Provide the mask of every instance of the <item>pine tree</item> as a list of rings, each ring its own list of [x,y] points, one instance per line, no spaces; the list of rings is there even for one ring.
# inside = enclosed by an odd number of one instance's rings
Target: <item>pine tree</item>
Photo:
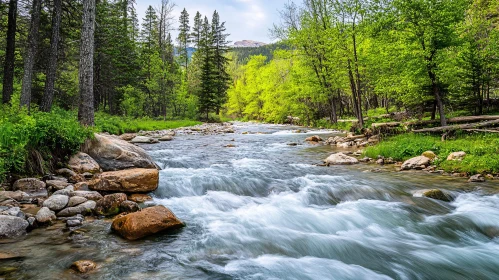
[[[198,48],[200,44],[202,27],[203,23],[202,17],[199,11],[198,11],[195,16],[194,19],[193,31],[191,34],[192,42],[193,42],[195,47]]]
[[[180,25],[179,26],[179,32],[177,40],[178,42],[178,49],[179,59],[181,63],[181,64],[185,69],[187,68],[189,59],[188,54],[188,50],[190,38],[189,13],[185,10],[185,7],[181,13],[179,21]]]
[[[79,65],[79,80],[80,98],[78,114],[78,119],[81,124],[87,126],[94,126],[94,105],[93,82],[94,41],[95,21],[95,0],[85,0],[83,7],[83,24],[81,32],[80,60]]]
[[[210,111],[211,111],[217,107],[217,99],[214,80],[214,71],[213,40],[213,34],[207,17],[204,17],[201,34],[200,45],[198,51],[201,57],[201,87],[198,98],[198,109],[201,114],[205,115],[207,121],[208,120]]]
[[[220,18],[218,13],[216,10],[213,15],[212,23],[213,49],[213,56],[214,72],[213,76],[216,93],[216,106],[215,104],[216,113],[218,114],[221,107],[226,101],[227,91],[228,87],[228,83],[231,78],[227,71],[229,61],[226,55],[229,51],[227,38],[230,34],[226,34],[225,22],[220,22]]]

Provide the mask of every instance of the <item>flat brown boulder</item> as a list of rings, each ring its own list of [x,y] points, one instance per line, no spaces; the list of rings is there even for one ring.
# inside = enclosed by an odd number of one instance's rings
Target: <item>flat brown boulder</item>
[[[91,157],[87,154],[82,152],[78,152],[77,154],[73,155],[70,159],[68,163],[69,167],[74,171],[82,174],[87,172],[90,173],[97,173],[100,171],[100,167],[98,163]]]
[[[100,191],[124,192],[127,193],[145,193],[153,191],[157,189],[159,180],[159,171],[156,169],[145,169],[138,168],[134,169],[130,169],[118,171],[105,172],[101,174],[95,179],[88,183],[90,189]]]
[[[83,152],[85,152],[97,162],[104,171],[113,171],[131,168],[145,168],[158,169],[158,167],[147,153],[141,148],[125,141],[115,136],[99,134],[95,134],[95,138],[87,141],[83,148]]]
[[[116,232],[123,237],[129,240],[136,240],[159,232],[181,228],[186,225],[181,221],[167,208],[163,206],[153,206],[155,207],[146,208],[139,212],[131,213],[115,219],[112,224],[112,230]]]

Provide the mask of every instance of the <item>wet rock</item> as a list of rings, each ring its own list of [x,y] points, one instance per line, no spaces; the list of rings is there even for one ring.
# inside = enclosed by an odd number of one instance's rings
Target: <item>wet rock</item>
[[[166,136],[161,136],[163,137],[159,138],[159,141],[172,141],[174,139],[173,136],[168,135],[164,135]]]
[[[85,143],[83,151],[92,157],[100,166],[105,171],[112,171],[130,168],[152,168],[157,169],[158,167],[147,153],[143,149],[118,138],[109,135],[95,134],[95,139],[89,140]]]
[[[69,207],[73,207],[81,204],[87,201],[88,199],[84,197],[76,196],[70,198],[67,206]]]
[[[139,206],[136,202],[130,201],[124,201],[120,204],[119,209],[120,207],[120,212],[129,213],[140,211],[140,207]]]
[[[37,221],[35,217],[30,217],[26,219],[28,221],[29,225],[29,229],[33,229],[37,227],[38,227]]]
[[[366,163],[371,161],[371,158],[367,157],[363,157],[365,158],[359,159],[359,162],[363,162]]]
[[[126,133],[121,135],[118,137],[122,140],[126,141],[130,141],[136,137],[138,135],[135,133]]]
[[[71,266],[72,269],[78,272],[83,273],[87,273],[96,269],[97,268],[97,264],[95,262],[88,260],[81,260],[74,262]]]
[[[310,137],[309,137],[305,139],[305,141],[312,142],[318,142],[322,141],[322,138],[317,135],[315,135]]]
[[[47,207],[51,210],[56,211],[58,211],[66,207],[69,201],[69,197],[65,195],[61,195],[57,194],[58,195],[53,195],[43,202],[43,206],[46,207]]]
[[[96,202],[91,200],[88,200],[88,201],[76,206],[66,208],[57,213],[58,218],[59,217],[69,217],[74,216],[78,214],[82,214],[83,215],[92,213],[96,206]]]
[[[4,197],[16,200],[17,201],[22,201],[28,199],[29,199],[29,194],[22,191],[0,191],[0,197]]]
[[[99,192],[95,191],[75,191],[70,193],[70,197],[78,196],[79,197],[83,197],[89,200],[97,201],[103,198],[103,197]]]
[[[74,185],[74,190],[77,191],[89,191],[88,184],[87,182],[79,182]]]
[[[289,143],[286,145],[291,146],[296,146],[299,144],[292,142],[294,143]]]
[[[106,195],[102,199],[98,201],[94,210],[97,214],[105,216],[111,216],[120,213],[120,207],[121,203],[127,200],[127,198],[126,194],[122,193],[116,193],[114,194]]]
[[[354,144],[354,142],[351,141],[347,142],[337,143],[337,147],[342,148],[349,148],[353,146]]]
[[[118,171],[106,172],[101,174],[95,179],[89,182],[89,188],[93,190],[106,191],[112,191],[130,193],[144,193],[153,191],[157,189],[159,180],[159,172],[155,169],[143,169],[137,168],[135,169],[131,169]]]
[[[143,194],[132,194],[128,196],[128,200],[139,203],[143,203],[147,201],[153,200],[151,196]]]
[[[481,174],[478,174],[471,176],[468,181],[469,182],[485,182],[485,179],[483,175]]]
[[[48,223],[55,220],[56,218],[55,212],[51,211],[48,207],[42,207],[38,212],[35,217],[37,222],[40,223],[45,224],[43,223]]]
[[[87,172],[90,173],[97,173],[100,171],[100,167],[98,163],[91,157],[87,154],[82,152],[78,152],[77,154],[73,155],[70,159],[68,163],[69,167],[74,171],[82,174]]]
[[[82,181],[84,179],[82,175],[78,174],[72,170],[71,170],[67,168],[63,168],[61,169],[55,170],[56,174],[60,175],[64,177],[71,183],[76,183]]]
[[[422,153],[422,156],[424,156],[430,159],[430,160],[434,160],[437,156],[436,155],[433,151],[426,151]]]
[[[383,158],[379,158],[376,162],[376,164],[380,165],[384,165],[385,163],[385,159]]]
[[[460,161],[460,160],[464,159],[464,158],[466,155],[467,154],[463,151],[459,151],[461,152],[454,152],[448,155],[447,160],[452,161],[456,160]]]
[[[25,234],[29,224],[26,220],[18,217],[5,215],[0,215],[0,238],[7,238],[16,237]]]
[[[25,257],[21,254],[17,252],[5,251],[0,251],[0,260],[15,260],[24,258]]]
[[[431,198],[437,200],[446,201],[444,202],[449,202],[453,200],[453,197],[448,193],[439,189],[432,189],[430,190],[420,190],[414,193],[414,196],[417,197],[424,197]]]
[[[236,146],[232,144],[228,144],[228,145],[223,146],[226,148],[235,148]]]
[[[77,227],[82,225],[84,223],[81,220],[77,219],[71,219],[66,221],[66,225],[69,227]]]
[[[430,159],[427,157],[423,156],[419,156],[410,159],[404,162],[401,167],[401,170],[419,169],[423,169],[426,167],[430,164]]]
[[[141,143],[150,144],[156,143],[160,142],[156,139],[151,137],[143,136],[137,136],[130,141],[132,143]]]
[[[42,181],[38,179],[34,178],[23,178],[25,179],[20,179],[16,181],[13,185],[13,190],[16,191],[21,191],[30,194],[46,194],[46,184]]]
[[[18,207],[20,206],[19,202],[13,199],[12,199],[5,197],[1,197],[0,195],[0,207]]]
[[[25,215],[24,212],[21,211],[20,207],[11,207],[7,209],[0,212],[0,215],[7,215],[17,217],[24,219],[25,219]]]
[[[123,237],[129,240],[136,240],[159,232],[181,228],[186,225],[181,221],[167,208],[163,206],[155,206],[141,210],[142,211],[129,214],[115,219],[112,224],[112,229]]]
[[[331,155],[326,159],[323,161],[328,165],[350,165],[359,163],[359,162],[356,158],[349,156],[348,156],[343,153],[337,153]]]
[[[71,192],[70,190],[66,189],[62,189],[60,190],[59,190],[53,193],[52,195],[64,195],[69,196]]]

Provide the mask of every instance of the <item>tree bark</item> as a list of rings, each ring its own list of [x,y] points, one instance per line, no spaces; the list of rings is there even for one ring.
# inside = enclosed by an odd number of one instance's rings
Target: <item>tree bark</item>
[[[10,0],[9,4],[8,19],[8,24],[6,40],[6,50],[4,68],[3,86],[2,95],[2,102],[5,104],[10,103],[13,92],[14,67],[15,57],[15,39],[17,23],[17,0]]]
[[[83,21],[81,33],[80,59],[79,64],[79,82],[80,98],[78,115],[78,119],[81,124],[85,126],[94,126],[94,116],[93,73],[94,40],[95,22],[95,0],[83,0]]]
[[[22,107],[27,106],[29,111],[31,103],[31,94],[32,84],[33,68],[38,45],[38,34],[40,22],[41,0],[33,0],[32,14],[31,17],[30,29],[28,37],[28,48],[25,60],[21,94],[20,105]]]
[[[54,0],[54,4],[52,18],[52,29],[50,50],[49,57],[45,90],[41,105],[41,110],[45,112],[49,112],[52,106],[54,93],[54,88],[56,76],[58,57],[58,46],[59,40],[62,9],[62,0]]]

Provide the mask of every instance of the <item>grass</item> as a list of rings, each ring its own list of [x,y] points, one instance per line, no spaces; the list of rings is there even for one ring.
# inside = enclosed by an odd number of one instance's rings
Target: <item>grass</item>
[[[182,127],[194,126],[202,123],[198,121],[188,120],[156,120],[148,118],[135,119],[131,118],[112,116],[101,113],[97,113],[95,119],[96,129],[101,132],[108,132],[112,134],[117,134],[130,133],[142,131],[147,131],[171,129]]]
[[[457,134],[455,138],[442,141],[438,136],[414,134],[410,133],[387,138],[376,146],[369,147],[364,151],[364,155],[375,159],[379,155],[392,158],[399,161],[403,161],[413,157],[421,155],[424,152],[430,150],[434,152],[438,158],[434,163],[437,167],[449,172],[466,172],[470,174],[483,173],[499,173],[499,136],[488,134],[475,134],[471,135],[463,134]],[[447,161],[446,159],[449,154],[458,151],[464,151],[468,155],[461,161]]]

